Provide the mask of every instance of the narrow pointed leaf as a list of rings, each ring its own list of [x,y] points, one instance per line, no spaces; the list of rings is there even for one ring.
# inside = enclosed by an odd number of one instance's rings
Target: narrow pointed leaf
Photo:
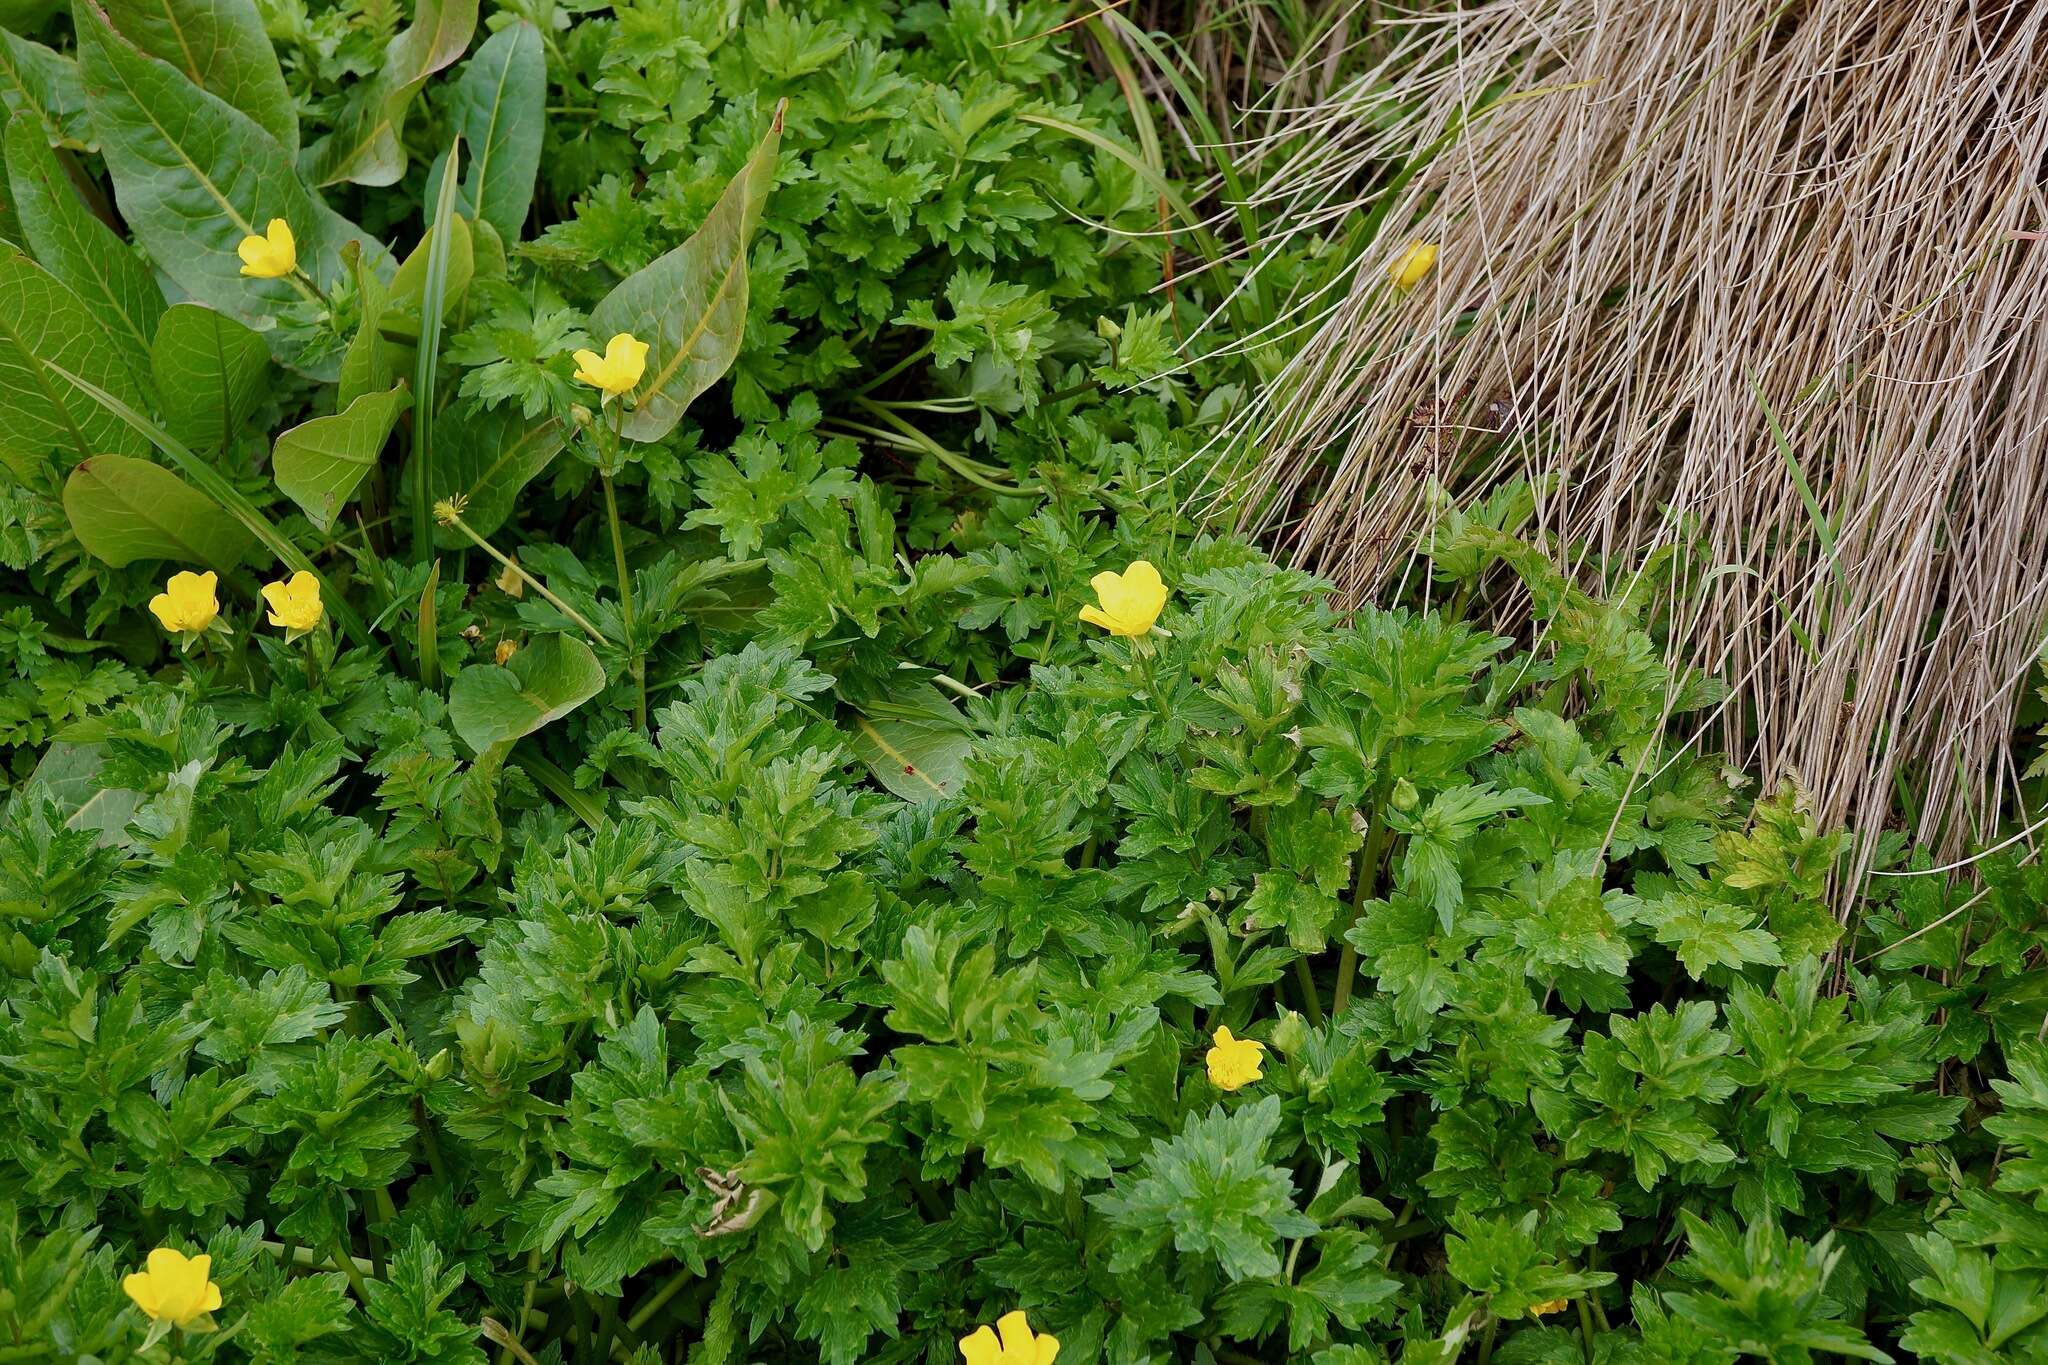
[[[75,535],[90,554],[116,567],[141,559],[161,559],[184,565],[202,565],[223,572],[230,571],[254,549],[255,541],[227,512],[172,471],[148,460],[116,455],[98,455],[81,462],[69,475],[63,491],[64,508]]]
[[[4,138],[7,175],[22,230],[36,259],[77,295],[138,374],[147,374],[149,346],[166,305],[159,287],[132,249],[87,208],[44,137],[42,128],[29,118],[9,121]]]
[[[66,465],[96,453],[144,454],[148,444],[73,382],[74,375],[134,405],[144,402],[137,380],[116,349],[107,345],[91,312],[70,289],[18,250],[0,244],[0,452],[37,460],[57,451]]]
[[[407,110],[427,78],[458,60],[468,46],[478,18],[478,0],[419,0],[413,24],[390,40],[376,76],[364,85],[332,132],[305,150],[300,165],[311,182],[323,186],[345,181],[372,186],[394,185],[403,174],[408,160],[400,137]]]
[[[272,453],[273,474],[280,489],[295,501],[319,529],[327,530],[377,460],[397,420],[411,403],[411,394],[402,386],[380,393],[363,395],[341,413],[310,420],[279,435]]]
[[[12,116],[32,118],[43,130],[47,142],[53,146],[64,145],[90,151],[96,144],[90,121],[83,82],[75,60],[0,26],[0,102]]]
[[[697,232],[684,243],[623,280],[593,309],[590,331],[600,344],[616,333],[626,332],[649,344],[646,373],[624,421],[623,434],[639,442],[657,441],[674,429],[690,402],[725,373],[738,353],[747,314],[748,286],[746,249],[773,183],[784,109],[778,106],[769,130]]]
[[[250,117],[290,153],[296,153],[299,135],[296,106],[254,0],[105,0],[105,8],[115,28],[143,51],[171,65],[192,82]]]
[[[259,335],[222,313],[199,304],[180,303],[167,310],[152,340],[150,363],[166,428],[183,442],[200,449],[221,449],[231,439],[269,387],[270,351]]]
[[[546,84],[544,52],[539,30],[522,20],[504,28],[481,45],[465,65],[450,98],[449,118],[472,158],[456,201],[462,214],[488,222],[506,242],[518,242],[530,207],[541,156]]]

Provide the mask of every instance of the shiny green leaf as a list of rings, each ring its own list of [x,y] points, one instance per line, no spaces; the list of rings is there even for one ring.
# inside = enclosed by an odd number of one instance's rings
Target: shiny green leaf
[[[363,395],[339,413],[312,419],[279,435],[272,456],[273,474],[280,489],[293,499],[320,530],[330,529],[342,508],[377,460],[400,415],[411,405],[412,394],[402,385],[385,392]]]
[[[198,304],[180,303],[167,310],[153,337],[150,360],[166,428],[189,446],[218,449],[224,447],[266,391],[269,374],[269,352],[260,336],[226,315]]]
[[[90,554],[116,567],[141,559],[170,560],[182,566],[202,565],[223,572],[233,569],[255,546],[254,537],[221,507],[170,470],[147,460],[117,455],[97,455],[78,463],[66,481],[62,500],[74,534]]]

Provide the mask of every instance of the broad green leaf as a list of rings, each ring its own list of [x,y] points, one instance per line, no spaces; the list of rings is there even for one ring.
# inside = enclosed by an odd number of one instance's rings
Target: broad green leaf
[[[394,185],[403,174],[408,160],[400,137],[407,110],[427,78],[458,60],[468,46],[478,18],[478,0],[419,0],[414,23],[389,41],[375,77],[361,87],[333,131],[305,150],[300,159],[301,169],[314,184],[324,186],[345,181],[372,186]]]
[[[583,641],[569,636],[544,636],[516,652],[506,666],[475,664],[463,669],[450,686],[449,719],[458,735],[478,753],[530,734],[571,711],[601,691],[607,679],[595,655]]]
[[[165,427],[182,442],[200,448],[223,449],[267,389],[269,352],[260,336],[226,315],[199,304],[180,303],[167,310],[153,337],[150,359]]]
[[[489,223],[504,241],[518,242],[531,204],[541,154],[546,86],[544,50],[539,32],[532,24],[521,20],[501,30],[480,46],[467,63],[449,98],[447,117],[473,158],[461,184],[458,206],[466,216]],[[437,183],[437,174],[428,176],[429,185]]]
[[[966,759],[972,746],[971,731],[955,707],[929,683],[918,679],[897,688],[886,699],[860,705],[852,723],[851,747],[885,788],[902,799],[914,802],[941,800],[957,794],[966,778]]]
[[[114,27],[143,51],[173,66],[192,82],[245,114],[274,137],[289,153],[296,153],[299,134],[296,106],[254,0],[103,0]]]
[[[4,138],[7,174],[23,234],[38,261],[77,295],[138,374],[147,373],[149,347],[166,304],[154,279],[129,246],[86,207],[46,141],[42,128],[29,118],[11,119]]]
[[[340,364],[338,403],[344,407],[363,394],[386,390],[414,365],[420,311],[432,247],[439,235],[438,229],[427,232],[386,286],[369,269],[356,268],[360,321]],[[444,317],[457,306],[472,277],[472,235],[467,219],[451,216],[447,283],[442,310]]]
[[[278,436],[273,450],[272,469],[277,484],[323,532],[332,526],[340,511],[377,460],[397,420],[411,403],[411,393],[402,385],[385,392],[362,395],[341,412],[302,423]]]
[[[0,25],[0,101],[11,115],[29,117],[43,128],[47,143],[89,150],[96,145],[90,122],[86,97],[76,61],[14,32]]]
[[[697,232],[684,243],[623,280],[592,310],[590,330],[601,349],[607,338],[624,331],[649,344],[646,371],[623,423],[623,434],[639,442],[657,441],[673,430],[691,401],[726,372],[737,355],[746,319],[748,295],[746,248],[773,183],[784,109],[778,105],[769,130]]]
[[[440,426],[432,483],[434,501],[458,496],[465,500],[463,520],[478,535],[490,536],[507,520],[523,487],[545,470],[565,444],[566,434],[561,423],[551,418],[527,419],[514,404],[473,412],[451,409]],[[438,528],[437,539],[446,548],[457,548],[470,542],[450,528]]]
[[[184,566],[201,565],[225,572],[233,569],[255,546],[254,538],[227,512],[172,471],[147,460],[117,455],[97,455],[78,463],[65,483],[63,498],[66,514],[80,543],[94,556],[116,567],[141,559],[169,560]]]
[[[54,450],[62,450],[66,466],[86,456],[105,453],[140,454],[149,448],[143,438],[68,379],[73,374],[135,406],[145,405],[138,381],[116,349],[106,345],[99,325],[86,305],[64,284],[15,248],[0,245],[0,453],[39,461]]]
[[[340,278],[342,244],[360,238],[374,265],[386,254],[358,228],[325,207],[298,178],[284,147],[246,115],[192,84],[176,69],[144,53],[111,28],[93,0],[79,0],[79,42],[85,74],[95,92],[91,109],[123,214],[151,258],[194,299],[214,306],[260,331],[272,331],[272,348],[289,362],[297,349],[291,339],[275,336],[276,315],[282,306],[307,300],[311,292],[295,279],[256,279],[243,276],[237,248],[244,237],[261,231],[273,217],[285,219],[297,237],[300,270],[323,284]]]

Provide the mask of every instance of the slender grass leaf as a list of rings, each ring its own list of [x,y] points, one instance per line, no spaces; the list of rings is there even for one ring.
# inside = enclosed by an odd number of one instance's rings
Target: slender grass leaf
[[[84,87],[76,61],[0,25],[0,101],[11,115],[29,117],[42,127],[48,143],[88,150],[96,148]]]
[[[368,645],[371,639],[362,621],[332,584],[241,490],[162,427],[125,400],[53,360],[44,363],[57,378],[86,395],[166,455],[198,490],[212,498],[290,570],[310,572],[321,585],[321,602],[345,632],[359,644]],[[0,298],[4,298],[7,290],[0,288]]]
[[[156,329],[149,358],[165,427],[183,443],[202,449],[223,449],[267,390],[270,373],[270,352],[260,336],[230,317],[199,304],[183,303],[171,306]]]
[[[438,602],[437,595],[441,577],[441,561],[437,558],[432,565],[419,599],[416,620],[415,654],[418,676],[423,686],[430,690],[439,690],[441,678],[438,627]]]
[[[524,770],[582,820],[592,830],[601,831],[609,827],[610,821],[602,803],[596,795],[576,788],[570,775],[540,754],[535,745],[520,745],[511,752],[510,761]]]
[[[624,331],[649,344],[646,372],[624,420],[623,435],[640,442],[657,441],[674,429],[690,402],[725,373],[737,355],[746,320],[748,296],[747,247],[773,183],[785,106],[778,105],[770,126],[746,164],[733,179],[701,227],[687,241],[623,280],[592,311],[590,331],[601,347],[610,336]]]
[[[308,148],[300,159],[301,169],[314,184],[324,186],[345,181],[371,186],[392,185],[402,177],[408,160],[400,136],[407,111],[427,78],[458,60],[467,48],[478,18],[478,0],[419,0],[413,24],[390,40],[375,77],[359,90],[333,131]]]
[[[400,415],[411,405],[412,396],[402,385],[383,393],[363,395],[342,412],[310,420],[278,435],[272,452],[272,472],[278,485],[322,531],[330,529],[345,504],[375,464]]]
[[[519,241],[531,204],[541,156],[546,88],[545,56],[538,28],[522,20],[504,28],[481,45],[466,64],[448,99],[448,119],[469,148],[472,161],[461,185],[456,207],[465,215],[489,223],[506,242]]]
[[[185,567],[199,565],[228,573],[255,549],[254,537],[219,505],[170,470],[147,460],[119,455],[96,455],[78,463],[66,480],[62,501],[74,534],[89,553],[116,568],[139,559],[169,560]]]
[[[415,386],[422,399],[413,426],[414,513],[413,544],[416,553],[430,553],[436,524],[431,514],[434,461],[434,433],[438,385],[438,357],[455,241],[467,241],[466,229],[453,210],[458,182],[461,143],[459,138],[452,143],[445,157],[436,202],[436,226],[426,237],[426,261],[418,313],[420,321],[415,363]],[[410,284],[402,279],[394,279],[394,296]]]
[[[144,454],[149,445],[115,416],[103,409],[73,375],[137,407],[144,402],[138,381],[116,348],[106,345],[91,311],[68,287],[15,248],[0,245],[0,452],[39,461],[55,449],[64,452],[65,464],[100,453]]]
[[[116,30],[146,53],[173,66],[190,81],[245,114],[295,155],[299,137],[297,108],[254,0],[104,0],[104,7]]]
[[[1821,508],[1775,412],[1753,375],[1751,385],[1753,393],[1765,417],[1768,429],[1779,452],[1787,467],[1815,535],[1823,550],[1838,588],[1846,594],[1847,584],[1838,555],[1833,525]]]
[[[518,495],[532,479],[543,473],[566,443],[564,426],[553,418],[526,419],[513,404],[495,409],[466,413],[440,428],[431,491],[433,501],[460,496],[464,501],[463,521],[478,535],[489,536],[502,526],[512,512]],[[445,548],[459,548],[470,543],[451,528],[437,528],[437,538]]]
[[[4,138],[7,174],[22,231],[35,258],[76,295],[138,374],[147,374],[150,345],[166,303],[152,275],[128,245],[86,206],[35,122],[24,118],[9,121]]]
[[[449,720],[459,737],[479,754],[497,745],[510,743],[536,731],[578,707],[603,689],[606,679],[602,668],[589,646],[573,636],[553,635],[539,638],[513,655],[507,665],[475,664],[463,669],[450,687]]]
[[[384,249],[319,201],[300,181],[283,146],[245,114],[191,83],[175,69],[141,51],[112,28],[94,0],[80,0],[77,7],[82,65],[94,92],[92,112],[123,214],[151,258],[189,295],[265,332],[279,358],[331,379],[335,361],[305,366],[297,338],[276,335],[276,318],[282,306],[313,297],[297,278],[258,279],[242,276],[237,248],[243,237],[260,232],[274,217],[286,220],[297,239],[300,269],[316,281],[331,282],[341,275],[343,244],[360,239],[375,269],[389,273]]]

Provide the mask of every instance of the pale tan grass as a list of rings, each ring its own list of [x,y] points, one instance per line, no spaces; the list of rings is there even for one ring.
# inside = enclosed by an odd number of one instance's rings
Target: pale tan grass
[[[1904,767],[1922,787],[1919,835],[1953,846],[1986,834],[2012,790],[2010,715],[2048,618],[2048,244],[2013,237],[2048,225],[2040,176],[2048,149],[2048,5],[1947,0],[1515,0],[1381,16],[1372,65],[1320,103],[1250,130],[1261,210],[1329,235],[1370,211],[1367,190],[1456,131],[1404,188],[1358,266],[1322,297],[1293,300],[1303,331],[1277,378],[1210,452],[1208,498],[1358,599],[1403,571],[1433,478],[1472,493],[1514,474],[1556,476],[1538,519],[1557,542],[1618,563],[1674,536],[1682,517],[1721,572],[1674,612],[1686,657],[1736,682],[1717,739],[1737,738],[1769,775],[1796,775],[1822,819],[1874,831],[1896,808],[1892,779]],[[1388,286],[1385,264],[1412,237],[1441,242],[1439,269],[1405,297]],[[1778,416],[1837,542],[1833,563],[1766,423],[1758,392]],[[1485,438],[1504,402],[1516,416],[1512,439]],[[1504,92],[1551,92],[1486,107]]]

